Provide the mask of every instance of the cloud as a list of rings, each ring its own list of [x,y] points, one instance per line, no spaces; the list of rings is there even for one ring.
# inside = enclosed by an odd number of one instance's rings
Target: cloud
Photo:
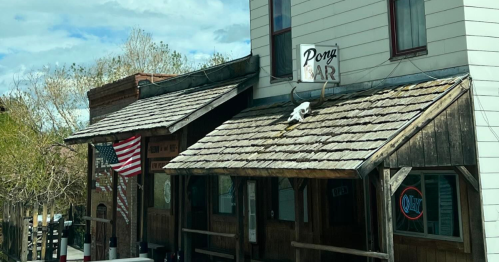
[[[120,52],[120,43],[124,42],[130,29],[136,27],[141,28],[152,34],[155,41],[162,41],[169,44],[171,48],[189,56],[195,64],[200,63],[215,51],[228,54],[235,58],[241,57],[250,53],[249,32],[249,0],[153,0],[145,2],[138,0],[96,0],[74,1],[57,0],[45,1],[34,0],[12,1],[1,0],[2,4],[2,11],[8,15],[0,16],[2,27],[0,31],[0,94],[4,93],[12,81],[12,77],[47,65],[79,63],[90,63],[96,59],[108,54]]]

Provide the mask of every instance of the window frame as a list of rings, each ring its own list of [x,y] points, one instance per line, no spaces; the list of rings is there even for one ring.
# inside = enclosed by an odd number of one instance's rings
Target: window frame
[[[232,212],[230,213],[224,213],[220,212],[219,198],[220,196],[220,189],[219,184],[220,176],[225,176],[230,178],[232,182],[233,187],[234,185],[234,181],[232,176],[228,175],[215,175],[212,180],[211,178],[213,196],[212,197],[212,214],[217,216],[221,216],[234,217],[237,215],[237,211],[235,205],[236,205],[235,192],[234,192],[232,198],[233,196],[232,202],[233,200],[232,207]]]
[[[391,58],[395,58],[408,55],[414,55],[420,52],[426,52],[427,54],[427,50],[428,42],[423,46],[402,50],[399,50],[398,47],[397,34],[396,15],[395,2],[398,0],[389,0],[389,19],[391,34],[390,33],[391,53]],[[425,30],[427,31],[426,27]],[[425,18],[426,20],[426,15]]]
[[[414,175],[419,175],[421,179],[421,189],[423,196],[423,217],[424,229],[425,233],[412,232],[397,230],[395,222],[393,225],[393,230],[394,234],[404,236],[423,238],[426,239],[441,240],[457,242],[464,242],[463,230],[467,230],[463,228],[462,217],[461,197],[460,178],[458,174],[452,171],[442,170],[431,170],[427,171],[411,171],[407,176]],[[425,180],[424,179],[425,175],[453,175],[456,180],[456,193],[458,213],[459,233],[459,237],[455,237],[445,236],[440,235],[428,234],[427,211]],[[392,197],[392,216],[395,221],[395,215],[397,211],[398,203],[394,193]]]
[[[274,0],[270,0],[268,1],[269,5],[269,14],[270,32],[269,36],[270,46],[271,73],[270,80],[271,83],[293,80],[293,69],[292,69],[290,74],[288,74],[280,76],[276,76],[275,72],[276,66],[276,62],[274,58],[274,36],[275,36],[291,32],[292,28],[291,24],[289,28],[282,29],[278,31],[274,32],[274,18],[273,16],[274,12],[273,4]]]
[[[280,223],[287,224],[295,224],[296,219],[291,221],[292,220],[283,220],[279,218],[279,187],[278,189],[279,183],[279,179],[284,177],[271,177],[270,180],[270,193],[271,199],[269,207],[267,219],[271,221],[276,221]],[[304,217],[302,221],[305,226],[308,226],[312,219],[313,212],[311,211],[312,207],[312,200],[311,191],[309,188],[309,182],[306,186],[307,188],[306,202],[304,198],[304,205],[307,205],[307,213],[304,209]],[[291,187],[293,190],[293,197],[295,188],[294,190],[293,184],[294,182],[290,179]],[[293,206],[296,207],[296,199],[294,199]],[[271,212],[274,211],[274,216],[272,219]],[[305,191],[303,191],[304,197],[305,199]],[[307,217],[307,221],[305,221],[305,216]]]

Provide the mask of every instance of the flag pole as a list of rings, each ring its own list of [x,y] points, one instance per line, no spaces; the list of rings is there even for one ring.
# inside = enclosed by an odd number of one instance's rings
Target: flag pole
[[[146,258],[148,257],[148,247],[146,229],[145,224],[145,220],[147,216],[145,215],[146,209],[145,207],[146,203],[145,199],[146,195],[145,193],[146,169],[146,153],[147,151],[146,138],[142,136],[141,141],[141,161],[142,169],[141,178],[141,200],[140,223],[141,221],[140,228],[140,240],[139,257]]]

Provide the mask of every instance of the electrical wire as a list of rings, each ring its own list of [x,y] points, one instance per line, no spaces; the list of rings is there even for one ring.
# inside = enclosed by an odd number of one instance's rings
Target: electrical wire
[[[407,60],[422,73],[428,77],[435,80],[438,80],[438,78],[436,78],[430,75],[425,72],[420,68],[410,59]]]
[[[479,106],[481,110],[481,113],[489,129],[498,142],[499,142],[499,136],[495,131],[490,124],[489,120],[486,113],[482,103],[481,104],[480,96],[475,92],[473,92],[475,97],[477,98],[477,101]],[[476,91],[473,80],[472,83],[471,82],[474,91]]]

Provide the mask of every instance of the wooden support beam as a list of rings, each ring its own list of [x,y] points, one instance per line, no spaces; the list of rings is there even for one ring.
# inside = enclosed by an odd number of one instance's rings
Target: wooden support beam
[[[191,228],[192,226],[192,209],[190,193],[190,185],[191,176],[188,176],[184,177],[185,182],[184,185],[184,197],[185,195],[184,201],[185,205],[184,206],[184,219],[183,223],[185,228]],[[192,261],[192,236],[189,234],[185,234],[183,237],[183,241],[184,261]]]
[[[111,168],[112,181],[113,189],[112,193],[113,197],[113,207],[112,214],[113,219],[112,224],[112,232],[111,236],[116,238],[117,226],[117,208],[118,202],[117,204],[118,192],[118,172],[117,172],[112,169]]]
[[[89,143],[87,146],[87,189],[86,210],[86,216],[91,217],[92,203],[92,181],[94,162],[93,163],[94,155],[94,151],[92,145]],[[87,219],[86,224],[86,234],[90,234],[91,230],[91,221]]]
[[[382,226],[382,231],[383,245],[381,245],[383,253],[385,253],[388,255],[387,262],[394,262],[394,252],[393,231],[393,227],[392,210],[391,201],[390,178],[390,168],[384,168],[382,163],[379,166],[379,173],[381,185],[382,194],[381,195],[381,204],[382,220],[381,222]]]
[[[236,206],[237,226],[236,249],[236,262],[243,262],[244,260],[244,221],[243,205],[244,205],[243,185],[244,185],[245,178],[237,177],[233,178],[235,188],[236,200]]]
[[[454,169],[459,175],[463,176],[463,177],[473,189],[477,192],[479,192],[479,184],[477,180],[469,171],[465,166],[455,166]]]
[[[399,187],[410,172],[412,169],[412,167],[402,167],[390,180],[390,191],[391,191],[390,195],[393,196],[393,195]]]
[[[304,197],[303,193],[308,179],[300,178],[296,178],[291,182],[294,182],[295,207],[295,241],[300,243],[301,231],[303,226],[304,208]],[[295,252],[295,262],[302,262],[302,255],[300,249],[296,247]]]

